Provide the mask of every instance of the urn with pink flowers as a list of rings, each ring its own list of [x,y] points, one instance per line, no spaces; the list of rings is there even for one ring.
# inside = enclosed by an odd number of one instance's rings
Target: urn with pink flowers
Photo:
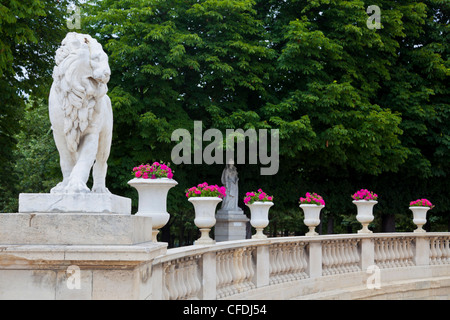
[[[247,192],[244,198],[244,203],[249,207],[251,216],[250,223],[255,229],[256,233],[252,237],[252,239],[264,239],[268,237],[263,233],[264,228],[268,226],[269,222],[268,216],[270,207],[274,206],[273,200],[273,196],[267,195],[262,189],[258,189],[258,191]]]
[[[305,236],[315,236],[319,234],[314,230],[320,223],[320,212],[325,206],[325,202],[322,197],[316,193],[307,192],[305,197],[300,197],[299,201],[300,207],[303,211],[305,216],[304,221],[305,225],[309,227],[309,231]]]
[[[148,216],[152,218],[152,241],[157,243],[157,235],[160,229],[166,225],[170,218],[170,215],[167,211],[167,198],[169,190],[179,184],[173,178],[173,172],[169,165],[161,162],[154,162],[152,165],[148,164],[142,164],[138,167],[134,167],[132,173],[135,178],[127,182],[128,184],[136,189],[139,195],[137,216]]]
[[[374,205],[378,203],[377,201],[378,195],[375,193],[366,189],[361,189],[352,195],[353,201],[352,201],[357,207],[357,214],[356,218],[362,225],[362,229],[358,230],[358,233],[372,233],[372,231],[368,229],[369,224],[374,220],[373,209]]]
[[[417,227],[418,228],[413,231],[416,233],[420,233],[427,232],[423,229],[423,225],[427,223],[426,215],[428,211],[429,210],[433,208],[434,206],[429,200],[425,199],[417,199],[417,200],[410,202],[410,206],[409,208],[413,213],[413,222]]]
[[[189,202],[193,204],[195,212],[194,224],[198,227],[201,233],[201,237],[193,243],[196,245],[210,245],[215,243],[215,240],[211,238],[209,234],[212,227],[216,224],[215,213],[217,204],[221,202],[226,195],[226,187],[215,185],[208,185],[208,183],[204,182],[188,189],[185,192]]]

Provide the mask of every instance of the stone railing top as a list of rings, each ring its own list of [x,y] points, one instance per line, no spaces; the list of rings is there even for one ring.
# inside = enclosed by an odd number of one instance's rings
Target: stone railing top
[[[450,237],[450,232],[429,232],[423,233],[400,232],[396,233],[383,233],[361,234],[339,234],[312,236],[298,236],[276,237],[264,239],[251,239],[227,241],[219,242],[213,245],[193,245],[168,249],[166,254],[156,258],[154,262],[156,263],[168,261],[178,258],[211,252],[214,252],[246,246],[255,246],[268,245],[280,243],[303,242],[307,242],[309,243],[335,240],[356,239],[366,239],[371,238],[375,239],[380,238],[429,238],[445,236],[446,237]]]

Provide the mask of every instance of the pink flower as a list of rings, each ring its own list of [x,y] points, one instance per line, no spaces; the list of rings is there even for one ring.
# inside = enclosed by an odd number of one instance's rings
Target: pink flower
[[[167,174],[167,178],[172,179],[173,178],[173,174],[174,173],[170,172],[168,173]]]
[[[148,179],[148,174],[149,173],[145,172],[142,177],[145,179]]]
[[[140,176],[141,178],[142,173],[139,171],[138,170],[135,174],[135,177],[139,178]]]

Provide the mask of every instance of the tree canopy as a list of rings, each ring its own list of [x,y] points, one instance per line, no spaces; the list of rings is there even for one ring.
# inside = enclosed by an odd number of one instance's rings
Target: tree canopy
[[[381,0],[376,3],[381,13],[381,29],[367,27],[369,1],[307,0],[164,0],[93,0],[82,5],[81,31],[99,39],[109,57],[112,75],[108,85],[114,113],[114,133],[107,183],[111,191],[136,199],[137,194],[126,183],[134,166],[156,160],[170,161],[171,151],[175,144],[171,139],[172,131],[181,128],[194,132],[194,121],[202,121],[203,129],[279,129],[280,171],[274,176],[260,176],[258,165],[237,165],[240,179],[240,193],[261,188],[276,197],[270,227],[271,233],[304,233],[297,199],[308,191],[322,194],[327,204],[322,217],[331,232],[352,231],[355,210],[349,195],[362,188],[369,188],[381,195],[374,214],[379,217],[372,228],[386,231],[386,221],[399,230],[412,230],[408,203],[418,198],[427,197],[437,206],[432,211],[432,225],[439,230],[450,220],[449,184],[450,136],[448,123],[450,115],[449,88],[449,3],[444,0],[404,1]],[[219,183],[223,165],[180,165],[174,167],[178,186],[170,191],[168,205],[172,218],[162,236],[190,242],[193,235],[193,208],[184,198],[184,189],[202,182]],[[20,38],[27,32],[18,30],[19,40],[25,42],[26,51],[6,53],[0,62],[7,61],[8,55],[16,57],[29,56],[39,36]],[[52,54],[49,47],[43,50],[45,70],[30,67],[30,80],[49,75]],[[31,1],[40,9],[36,11],[46,17],[45,1]],[[48,22],[25,16],[25,20],[51,28]],[[44,92],[49,89],[48,82],[33,81]],[[12,88],[27,88],[24,82],[12,84]],[[8,114],[12,108],[4,107],[0,114]]]

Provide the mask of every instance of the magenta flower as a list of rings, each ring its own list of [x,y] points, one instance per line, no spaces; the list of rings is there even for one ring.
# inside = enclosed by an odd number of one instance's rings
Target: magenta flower
[[[194,197],[215,197],[224,198],[226,195],[226,188],[222,186],[222,187],[217,186],[219,185],[210,185],[209,186],[207,182],[204,182],[188,189],[185,191],[186,195],[187,198]]]
[[[299,203],[302,204],[310,204],[321,205],[325,206],[325,202],[321,196],[316,193],[312,193],[308,192],[307,191],[305,199],[304,197],[300,197],[299,199]]]
[[[430,207],[431,210],[434,206],[428,199],[417,199],[419,200],[411,201],[410,203],[410,207],[417,206]]]
[[[149,179],[166,178],[172,179],[173,177],[173,172],[169,165],[164,163],[154,162],[152,165],[148,164],[142,164],[137,167],[133,167],[133,175],[137,178]],[[150,176],[148,175],[151,174]]]
[[[244,203],[247,204],[251,204],[255,202],[256,201],[260,201],[264,202],[269,201],[273,201],[273,198],[275,197],[267,195],[262,189],[258,189],[258,192],[253,191],[251,192],[246,192],[244,199]]]
[[[368,200],[366,201],[372,200],[376,201],[378,197],[379,196],[375,193],[366,189],[361,189],[352,195],[352,198],[355,200]]]

